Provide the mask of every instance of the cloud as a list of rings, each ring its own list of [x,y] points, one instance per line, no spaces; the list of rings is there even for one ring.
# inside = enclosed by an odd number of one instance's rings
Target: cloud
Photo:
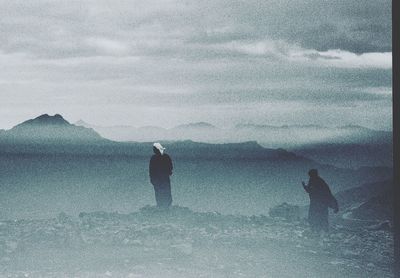
[[[143,47],[139,52],[148,50],[155,55],[159,52],[173,52],[177,41],[189,48],[194,43],[201,45],[227,43],[235,44],[239,41],[257,42],[262,49],[261,41],[285,41],[290,44],[297,44],[304,49],[314,49],[322,52],[333,49],[339,49],[357,54],[369,52],[391,52],[391,2],[385,0],[362,2],[355,0],[331,2],[313,0],[303,1],[284,0],[264,1],[217,0],[209,1],[133,1],[114,1],[112,5],[106,1],[60,1],[54,2],[41,0],[28,3],[17,1],[2,1],[2,8],[0,12],[2,28],[1,34],[2,50],[6,52],[22,51],[41,56],[57,57],[89,55],[98,55],[90,47],[96,45],[107,54],[113,50],[123,51],[131,42]],[[255,43],[247,45],[253,47]]]
[[[314,61],[318,61],[321,65],[338,67],[349,68],[373,68],[392,69],[392,52],[385,52],[381,53],[377,52],[357,54],[346,51],[338,50],[332,50],[321,52],[311,50],[303,50],[291,53],[291,57],[297,60],[304,60],[301,58],[306,58],[310,59]]]
[[[330,49],[340,49],[355,53],[374,52],[391,52],[391,2],[386,0],[372,1],[367,2],[356,0],[330,2],[317,0],[299,1],[288,0],[274,1],[241,1],[201,1],[198,7],[199,11],[204,11],[205,22],[199,25],[198,29],[213,30],[211,26],[216,26],[220,29],[225,26],[230,26],[225,34],[232,39],[243,38],[258,40],[267,38],[277,40],[283,40],[293,44],[298,44],[304,48],[320,51],[326,51]],[[204,43],[213,43],[220,37],[227,38],[217,33],[209,32],[194,32],[194,37],[200,42],[202,37]],[[220,15],[223,10],[223,16]]]
[[[15,109],[25,116],[54,109],[54,113],[79,114],[84,118],[82,100],[93,108],[92,114],[106,121],[113,118],[104,116],[107,111],[115,116],[115,121],[126,119],[126,115],[133,107],[143,112],[143,117],[132,117],[132,121],[152,121],[154,109],[160,109],[169,115],[168,121],[186,122],[190,119],[201,121],[213,116],[215,121],[236,120],[249,117],[258,122],[279,118],[283,121],[305,120],[313,114],[309,107],[333,113],[330,118],[342,119],[347,105],[354,111],[369,104],[378,105],[384,119],[376,121],[376,114],[366,116],[372,122],[389,125],[390,95],[376,93],[377,88],[391,88],[391,2],[382,0],[362,2],[354,0],[332,2],[312,0],[271,0],[267,1],[215,0],[193,1],[168,0],[164,1],[104,1],[100,0],[74,1],[10,1],[0,0],[1,7],[0,14],[0,50],[0,96],[10,102]],[[1,112],[0,125],[11,117]],[[296,108],[297,117],[292,117],[287,107]],[[0,111],[9,111],[4,101],[0,106]],[[271,103],[281,108],[282,112],[271,108]],[[264,113],[261,109],[269,109],[275,113]],[[355,124],[362,119],[352,118]],[[203,112],[197,110],[197,106],[202,107]]]
[[[89,47],[93,47],[95,51],[101,53],[99,54],[121,55],[126,54],[128,53],[130,49],[128,45],[122,42],[105,38],[91,37],[86,39],[85,38],[85,42]]]

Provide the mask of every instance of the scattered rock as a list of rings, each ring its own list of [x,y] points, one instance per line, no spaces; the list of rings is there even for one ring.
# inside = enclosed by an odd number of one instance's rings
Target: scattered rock
[[[295,205],[291,205],[285,202],[280,205],[274,207],[269,210],[269,214],[270,216],[275,218],[276,217],[282,218],[291,221],[296,221],[300,220],[300,210],[299,206]]]
[[[391,225],[390,221],[384,221],[375,225],[368,226],[367,229],[370,230],[384,230],[388,231],[392,229],[392,225]]]
[[[193,249],[192,244],[188,243],[183,243],[185,244],[179,244],[170,246],[172,247],[178,251],[186,255],[191,255],[193,253]]]

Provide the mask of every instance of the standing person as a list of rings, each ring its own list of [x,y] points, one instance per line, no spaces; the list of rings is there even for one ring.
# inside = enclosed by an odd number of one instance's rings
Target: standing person
[[[154,154],[151,158],[149,165],[149,172],[150,180],[153,186],[154,186],[156,202],[159,208],[167,208],[171,206],[172,202],[170,179],[173,168],[172,161],[168,154],[164,153],[165,149],[160,143],[153,143],[153,150]]]
[[[334,214],[338,212],[338,205],[337,201],[332,194],[327,184],[318,174],[317,169],[312,169],[308,172],[309,178],[309,182],[307,186],[304,182],[302,182],[304,190],[309,194],[310,200],[310,204],[309,209],[308,220],[311,227],[312,231],[319,234],[321,231],[328,232],[329,228],[328,215],[328,208],[332,208],[334,210]]]

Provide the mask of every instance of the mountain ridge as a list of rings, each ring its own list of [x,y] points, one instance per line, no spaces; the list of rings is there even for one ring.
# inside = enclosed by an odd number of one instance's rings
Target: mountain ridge
[[[44,114],[32,119],[25,121],[6,131],[0,135],[0,143],[3,151],[10,151],[14,153],[44,153],[93,154],[116,155],[130,155],[147,156],[151,147],[152,142],[117,142],[104,138],[92,129],[85,127],[71,124],[60,115],[49,116],[48,114]],[[265,148],[255,141],[248,141],[237,143],[220,143],[222,144],[196,142],[192,140],[170,141],[161,140],[167,149],[171,149],[175,156],[185,157],[233,159],[270,159],[309,160],[283,149],[275,149]],[[208,125],[200,122],[196,126],[208,127]],[[86,122],[80,121],[81,124]]]
[[[219,128],[204,122],[199,122],[178,127],[179,132],[174,133],[177,129],[167,129],[151,126],[135,128],[138,133],[147,135],[138,140],[117,141],[106,137],[102,132],[98,132],[87,123],[81,120],[72,125],[60,115],[49,116],[47,113],[32,119],[25,121],[6,131],[0,131],[0,142],[6,150],[14,149],[18,151],[17,142],[19,146],[26,145],[23,149],[25,153],[30,151],[30,145],[34,144],[38,152],[45,152],[50,142],[60,147],[55,147],[51,150],[57,152],[61,149],[68,153],[86,153],[109,154],[116,153],[121,154],[135,154],[146,155],[141,149],[151,144],[150,142],[160,141],[172,145],[176,152],[186,156],[190,153],[199,157],[228,157],[261,159],[268,157],[283,157],[290,159],[306,158],[310,160],[317,161],[321,164],[333,165],[344,168],[357,168],[363,166],[390,166],[390,140],[385,137],[381,140],[380,133],[375,141],[366,138],[372,142],[363,142],[359,144],[345,143],[330,143],[314,144],[309,141],[307,145],[296,148],[289,148],[278,135],[276,139],[277,143],[267,146],[254,139],[244,136],[237,140],[233,140],[227,135],[224,140],[213,140],[218,134]],[[78,145],[82,143],[93,146],[88,147],[76,146],[76,151],[68,147],[62,146],[61,142]],[[292,140],[298,140],[297,133],[291,133]],[[317,128],[314,124],[301,128]],[[186,148],[186,153],[181,152],[181,148]],[[89,127],[80,126],[76,124],[88,125]],[[197,136],[196,139],[191,138],[193,134]],[[185,132],[192,129],[196,132]],[[171,135],[163,137],[159,134]],[[241,133],[246,135],[248,131]],[[39,145],[43,145],[38,151]],[[210,136],[212,140],[206,139]],[[174,136],[179,133],[178,137]]]
[[[35,118],[27,120],[19,124],[12,128],[18,128],[33,125],[70,125],[70,123],[63,118],[60,114],[56,114],[53,116],[51,116],[47,114],[43,114]]]
[[[351,129],[366,130],[376,132],[380,132],[391,133],[391,131],[381,129],[377,129],[369,128],[364,126],[353,124],[334,126],[326,126],[315,124],[304,124],[282,125],[255,124],[244,123],[246,124],[238,123],[232,128],[248,128],[252,127],[257,128],[274,128],[272,129],[280,128],[284,129],[293,128],[308,128],[331,129]],[[177,128],[190,127],[197,127],[195,126],[204,127],[211,127],[219,129],[229,129],[227,128],[222,128],[216,125],[204,121],[192,122],[176,125],[172,127],[168,128],[164,128],[159,126],[149,125],[139,126],[137,127],[129,125],[100,125],[92,124],[80,119],[73,124],[78,125],[84,125],[92,127],[111,128],[119,127],[134,128],[138,128],[151,127],[169,130]]]
[[[35,118],[27,120],[23,122],[0,134],[3,141],[10,141],[16,143],[23,143],[27,144],[32,143],[55,143],[60,142],[79,143],[95,141],[108,140],[103,138],[95,131],[93,129],[75,125],[70,123],[59,114],[52,116],[47,114],[43,114]]]

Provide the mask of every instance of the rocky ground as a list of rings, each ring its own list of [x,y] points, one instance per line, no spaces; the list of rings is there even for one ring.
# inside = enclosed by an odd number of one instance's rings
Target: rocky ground
[[[335,221],[329,235],[318,237],[311,235],[305,220],[287,220],[262,216],[243,216],[223,215],[216,213],[198,213],[182,207],[174,207],[167,212],[160,211],[153,207],[146,207],[137,212],[129,214],[108,213],[104,212],[82,213],[77,218],[61,214],[55,219],[34,220],[0,221],[0,277],[392,277],[391,268],[393,261],[393,240],[390,228],[383,226],[347,225],[345,222]]]

